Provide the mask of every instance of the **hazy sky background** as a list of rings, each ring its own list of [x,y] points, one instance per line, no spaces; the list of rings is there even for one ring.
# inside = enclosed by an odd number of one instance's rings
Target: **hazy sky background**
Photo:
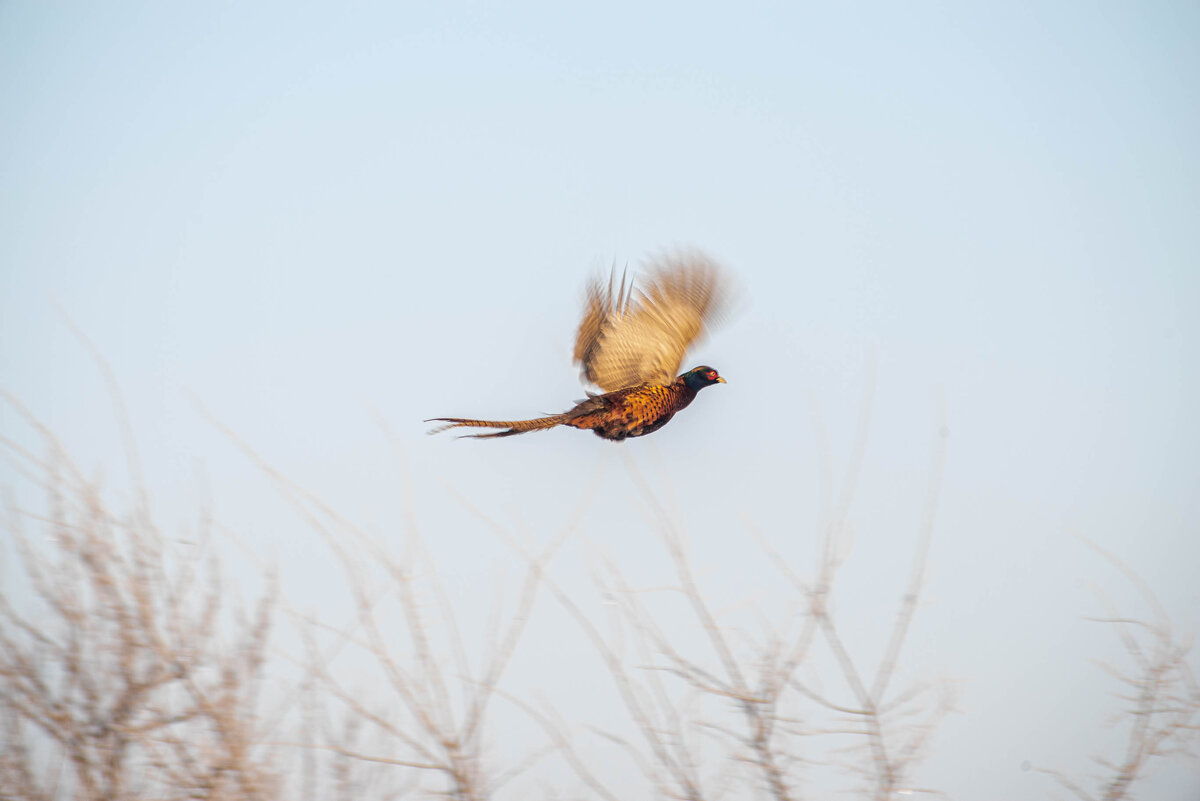
[[[850,518],[857,536],[836,603],[863,664],[872,665],[903,589],[929,477],[929,454],[944,407],[948,452],[926,596],[903,661],[914,676],[949,676],[963,693],[919,777],[959,799],[1048,798],[1053,783],[1021,763],[1083,771],[1089,756],[1120,742],[1100,726],[1119,708],[1115,683],[1093,661],[1122,658],[1113,632],[1082,618],[1102,613],[1093,584],[1143,614],[1118,572],[1078,541],[1079,533],[1117,554],[1158,592],[1182,634],[1200,631],[1200,423],[1200,8],[1191,3],[1059,3],[1018,7],[1005,3],[671,5],[305,4],[0,4],[0,379],[120,494],[125,486],[120,435],[100,372],[65,320],[69,317],[107,357],[124,394],[161,522],[185,525],[205,503],[262,558],[279,562],[288,599],[301,607],[343,610],[345,591],[317,537],[280,501],[266,477],[196,410],[198,401],[288,475],[385,540],[397,535],[405,461],[418,517],[441,571],[465,608],[486,606],[510,552],[453,497],[458,493],[502,523],[548,541],[586,501],[580,532],[645,584],[667,584],[670,574],[620,452],[625,451],[676,506],[713,591],[771,606],[786,590],[749,532],[753,524],[806,576],[814,571],[822,481],[842,482],[864,389],[874,380],[869,446]],[[425,436],[424,418],[445,414],[515,418],[560,411],[583,394],[569,355],[587,277],[680,246],[697,246],[727,264],[741,288],[739,311],[687,360],[714,365],[728,378],[654,436],[617,445],[568,429],[486,443]],[[505,686],[519,694],[539,688],[578,723],[612,714],[611,685],[600,671],[585,692],[556,672],[568,655],[594,661],[585,638],[544,601]],[[1160,770],[1142,789],[1145,798],[1195,799],[1200,778],[1195,765]],[[565,584],[586,575],[587,549],[569,542],[554,568]],[[33,439],[7,407],[0,415],[6,436]],[[832,466],[821,464],[814,408],[827,430]]]

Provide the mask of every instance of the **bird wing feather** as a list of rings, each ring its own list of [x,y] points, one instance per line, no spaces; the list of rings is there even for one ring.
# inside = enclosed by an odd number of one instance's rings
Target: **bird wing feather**
[[[665,257],[652,265],[645,289],[634,292],[632,284],[623,276],[618,286],[613,275],[606,284],[597,280],[590,285],[584,314],[578,331],[574,355],[586,379],[608,392],[644,383],[669,384],[676,377],[686,351],[716,322],[725,304],[725,281],[719,265],[702,254],[692,252]]]

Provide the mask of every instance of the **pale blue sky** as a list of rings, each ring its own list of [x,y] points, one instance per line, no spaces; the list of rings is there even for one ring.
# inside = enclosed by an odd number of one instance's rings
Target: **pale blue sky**
[[[665,581],[660,549],[637,529],[642,514],[618,453],[623,448],[674,491],[703,562],[733,597],[757,592],[768,569],[743,521],[749,518],[806,573],[812,565],[820,477],[810,407],[821,409],[838,472],[844,467],[871,352],[878,358],[871,441],[852,518],[859,536],[840,600],[866,650],[893,615],[918,522],[938,403],[949,421],[949,458],[933,546],[928,605],[914,626],[913,666],[963,680],[962,713],[947,722],[922,779],[961,798],[1047,797],[1052,787],[1020,762],[1079,769],[1104,740],[1097,727],[1113,709],[1111,681],[1088,660],[1118,657],[1111,634],[1081,620],[1100,611],[1084,583],[1123,593],[1119,577],[1072,537],[1079,532],[1117,553],[1158,589],[1183,632],[1200,630],[1198,515],[1200,372],[1200,7],[1186,3],[979,4],[678,6],[423,4],[6,4],[0,12],[0,372],[3,384],[52,425],[91,470],[102,466],[120,490],[119,437],[102,380],[59,308],[106,354],[125,394],[162,518],[186,521],[203,494],[260,555],[280,561],[288,593],[335,606],[319,543],[281,509],[268,484],[193,407],[192,394],[275,464],[353,518],[386,534],[397,521],[398,472],[376,413],[397,432],[433,551],[467,604],[486,602],[466,589],[506,551],[456,506],[449,485],[495,516],[548,538],[598,481],[585,532],[631,569]],[[562,410],[582,394],[569,355],[583,284],[594,272],[681,244],[701,247],[728,265],[742,289],[740,311],[688,360],[713,364],[728,378],[652,438],[615,445],[569,429],[488,443],[425,437],[424,417],[455,414],[508,418]],[[1195,768],[1163,773],[1147,798],[1195,798]],[[546,682],[531,659],[510,677],[514,691]],[[579,571],[580,551],[568,548],[561,570]],[[7,410],[3,430],[28,437]]]

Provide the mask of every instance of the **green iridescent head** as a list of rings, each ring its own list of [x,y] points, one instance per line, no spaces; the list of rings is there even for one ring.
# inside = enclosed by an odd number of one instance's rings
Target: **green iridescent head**
[[[719,383],[726,383],[724,379],[719,375],[715,369],[707,366],[699,366],[685,373],[681,377],[684,382],[689,388],[697,391],[708,386]]]

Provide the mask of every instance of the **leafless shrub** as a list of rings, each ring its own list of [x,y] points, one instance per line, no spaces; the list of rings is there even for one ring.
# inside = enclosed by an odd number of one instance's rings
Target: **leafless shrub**
[[[942,718],[953,709],[954,692],[945,682],[918,684],[897,690],[892,686],[899,660],[916,611],[925,578],[926,565],[946,456],[945,415],[939,411],[928,467],[929,483],[906,587],[883,654],[873,673],[864,670],[845,647],[831,603],[836,575],[844,560],[838,554],[840,541],[846,531],[858,473],[865,452],[872,388],[869,383],[864,392],[855,446],[841,495],[824,524],[818,575],[813,583],[802,582],[779,558],[774,559],[799,592],[807,594],[811,619],[834,656],[851,699],[848,703],[824,697],[794,678],[790,684],[807,698],[839,716],[844,728],[834,730],[864,741],[870,759],[848,762],[845,767],[867,778],[871,796],[878,800],[894,798],[897,793],[935,792],[911,785],[911,772],[926,753],[932,733]],[[828,445],[818,424],[820,448],[825,464],[824,475],[831,475]]]
[[[153,521],[148,503],[141,497],[124,513],[114,511],[98,482],[87,479],[50,432],[10,396],[4,401],[38,433],[48,452],[43,458],[4,438],[4,457],[48,502],[44,512],[8,504],[5,528],[19,555],[20,574],[30,591],[19,600],[0,592],[0,719],[4,720],[0,756],[0,787],[18,799],[84,798],[89,799],[262,799],[274,797],[275,779],[262,758],[256,710],[265,649],[271,624],[272,594],[266,592],[248,620],[224,609],[220,571],[209,546],[209,528],[203,519],[190,544],[169,543]]]
[[[526,629],[545,564],[568,532],[530,561],[518,591],[515,607],[504,621],[499,602],[494,605],[477,655],[461,632],[453,605],[422,539],[408,499],[403,544],[396,553],[269,465],[228,428],[225,433],[254,460],[335,554],[356,609],[354,624],[340,628],[308,615],[301,620],[307,652],[301,663],[317,699],[310,707],[313,715],[334,722],[306,728],[305,739],[292,744],[334,755],[335,793],[341,797],[362,798],[368,782],[388,788],[382,797],[394,797],[411,791],[428,792],[462,801],[477,801],[490,797],[553,747],[531,753],[502,768],[489,761],[487,752],[489,710],[499,693],[498,684]],[[367,765],[390,769],[390,775],[363,772]],[[339,668],[337,661],[353,660],[359,670]],[[361,674],[370,676],[369,688],[362,688]],[[359,672],[358,683],[348,677]]]
[[[1124,686],[1116,695],[1123,707],[1112,723],[1128,728],[1123,752],[1118,758],[1096,757],[1095,761],[1103,773],[1093,778],[1097,789],[1089,792],[1082,783],[1056,770],[1044,770],[1079,799],[1113,801],[1129,798],[1134,783],[1148,772],[1151,761],[1157,757],[1195,756],[1197,739],[1200,734],[1200,686],[1187,661],[1192,643],[1178,640],[1165,609],[1146,582],[1117,557],[1094,543],[1084,541],[1119,570],[1136,589],[1148,608],[1149,620],[1123,616],[1105,593],[1098,592],[1106,616],[1090,620],[1110,625],[1124,647],[1129,660],[1124,667],[1103,663],[1102,668]]]
[[[757,787],[756,795],[781,800],[803,797],[804,770],[818,764],[805,756],[805,742],[817,735],[849,735],[860,741],[842,765],[868,779],[870,797],[887,800],[901,793],[932,792],[911,786],[911,771],[926,751],[932,731],[952,706],[952,694],[943,682],[895,690],[893,678],[920,597],[945,453],[943,429],[935,436],[930,468],[930,488],[907,585],[881,661],[869,676],[844,644],[831,603],[854,489],[865,448],[871,389],[867,389],[853,456],[837,503],[827,503],[817,577],[803,581],[763,539],[762,543],[795,590],[782,628],[764,624],[758,637],[725,623],[695,572],[683,528],[663,506],[630,458],[629,470],[653,516],[653,529],[671,557],[675,583],[664,589],[683,599],[708,648],[678,644],[679,618],[664,619],[645,599],[652,591],[631,586],[621,568],[597,553],[591,555],[598,592],[617,609],[631,634],[632,663],[620,633],[606,637],[571,595],[549,578],[546,585],[589,637],[607,668],[638,733],[639,743],[605,732],[605,736],[623,748],[660,798],[713,799],[734,791],[743,798],[748,787]],[[814,690],[799,677],[819,640],[828,647],[848,700],[835,700]],[[579,758],[571,762],[585,784],[600,796],[613,797]],[[562,725],[542,717],[542,725],[565,741]],[[822,722],[832,714],[836,722],[832,726]]]

